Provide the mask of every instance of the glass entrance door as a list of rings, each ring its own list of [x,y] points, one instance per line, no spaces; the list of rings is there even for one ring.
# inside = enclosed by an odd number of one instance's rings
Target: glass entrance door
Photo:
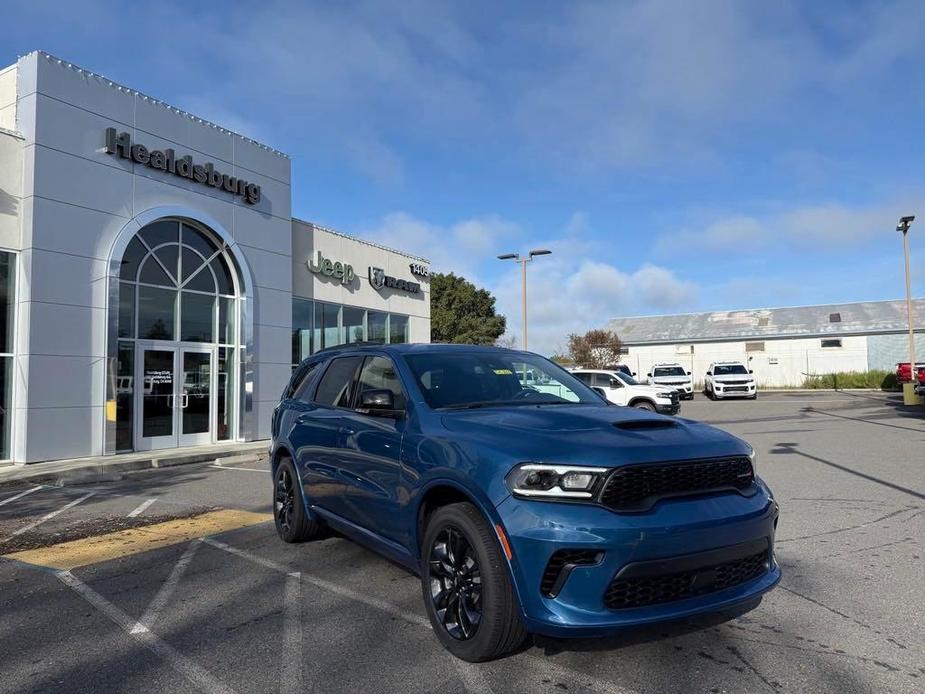
[[[211,443],[213,439],[214,404],[213,391],[213,352],[212,348],[137,343],[135,383],[140,384],[136,391],[135,450],[150,450],[182,446],[191,446]]]
[[[177,446],[176,409],[176,350],[172,348],[153,348],[139,345],[136,361],[136,416],[136,450],[150,450]]]
[[[180,348],[180,372],[178,382],[179,445],[184,446],[210,443],[212,439],[211,424],[213,420],[212,411],[212,352],[200,349]]]

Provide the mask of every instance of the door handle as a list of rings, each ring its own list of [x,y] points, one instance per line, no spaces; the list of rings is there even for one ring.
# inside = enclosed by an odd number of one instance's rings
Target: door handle
[[[175,396],[172,394],[170,394],[165,397],[167,397],[168,405],[169,409],[174,409],[175,405]]]
[[[182,399],[181,409],[186,409],[188,405],[189,395],[185,392],[181,395]]]

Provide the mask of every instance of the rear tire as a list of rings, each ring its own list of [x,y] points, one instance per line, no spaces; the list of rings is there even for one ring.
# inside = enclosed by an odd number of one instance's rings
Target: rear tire
[[[495,659],[519,648],[528,636],[521,621],[505,558],[494,530],[475,507],[468,503],[454,503],[438,509],[428,521],[424,534],[421,551],[421,575],[423,600],[435,634],[443,646],[455,656],[470,663]]]
[[[306,511],[300,482],[291,459],[283,457],[278,464],[274,474],[273,514],[277,532],[280,538],[286,543],[299,543],[317,538],[321,532],[321,523],[309,517]]]

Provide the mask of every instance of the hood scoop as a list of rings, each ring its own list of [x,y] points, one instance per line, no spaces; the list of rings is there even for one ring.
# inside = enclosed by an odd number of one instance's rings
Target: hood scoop
[[[637,420],[630,420],[614,423],[615,427],[622,430],[633,431],[637,431],[661,429],[672,428],[678,425],[673,420],[667,419],[641,419]]]

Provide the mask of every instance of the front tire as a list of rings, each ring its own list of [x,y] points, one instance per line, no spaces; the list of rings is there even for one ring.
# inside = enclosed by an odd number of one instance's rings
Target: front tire
[[[283,458],[278,464],[274,474],[274,495],[273,512],[277,533],[285,543],[299,543],[317,538],[321,532],[321,526],[318,521],[309,517],[306,511],[300,482],[291,459]]]
[[[495,532],[475,507],[468,503],[455,503],[438,509],[430,519],[425,529],[421,553],[421,572],[423,600],[435,634],[445,648],[457,657],[470,662],[479,662],[494,659],[516,650],[528,636],[521,622],[507,566]]]
[[[632,405],[635,408],[652,412],[656,412],[656,407],[651,403],[647,401],[638,401]]]

